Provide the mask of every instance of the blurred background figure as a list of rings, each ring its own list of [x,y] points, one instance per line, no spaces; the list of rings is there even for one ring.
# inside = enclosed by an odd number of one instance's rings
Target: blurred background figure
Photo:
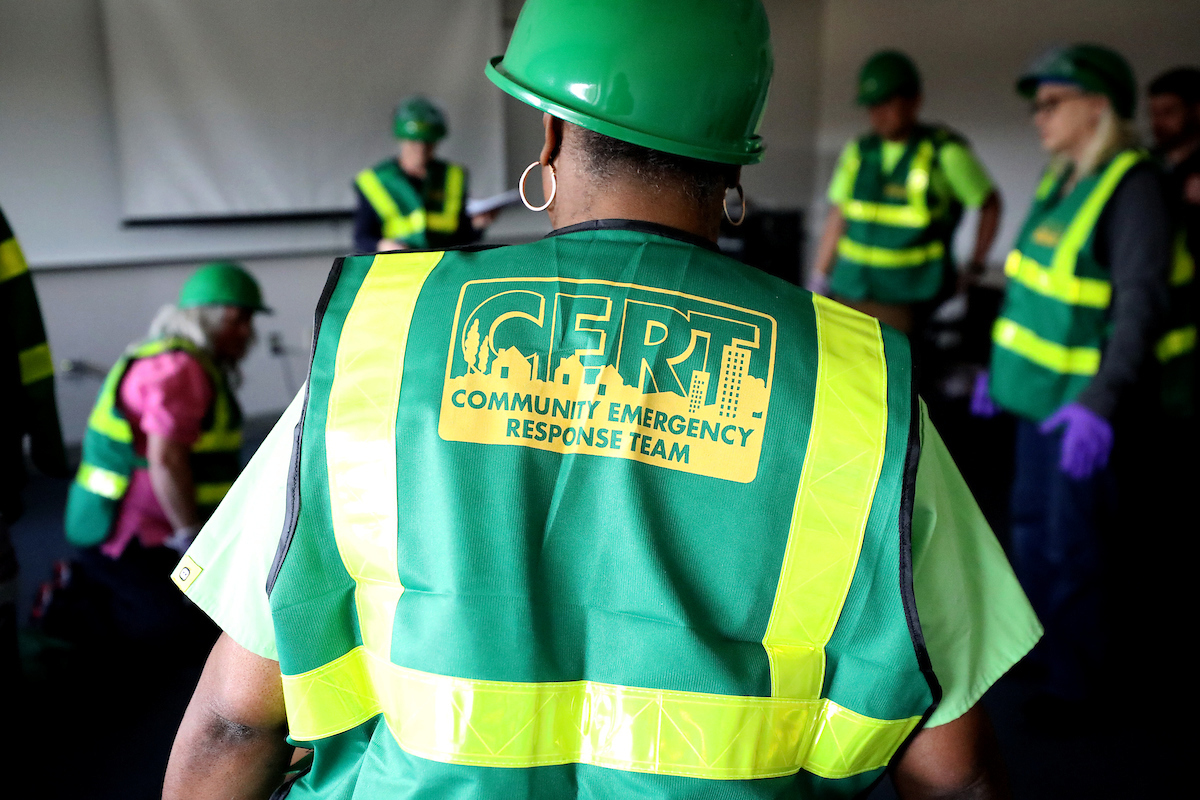
[[[201,616],[181,602],[168,577],[180,556],[232,485],[240,470],[239,452],[242,444],[242,415],[234,390],[240,381],[238,367],[254,340],[253,314],[267,311],[256,279],[237,263],[217,262],[202,266],[182,287],[177,304],[163,307],[153,321],[146,339],[130,346],[108,373],[88,422],[80,468],[68,496],[65,525],[68,541],[82,549],[73,587],[78,603],[71,611],[82,638],[151,641],[168,635],[183,639],[194,632]],[[193,644],[203,648],[212,642],[201,638]]]
[[[468,173],[462,165],[445,162],[434,157],[438,143],[447,135],[448,128],[442,111],[425,97],[416,96],[403,101],[396,109],[393,131],[398,142],[398,155],[359,173],[355,180],[357,207],[354,223],[354,248],[359,252],[450,247],[475,242],[496,216],[494,212],[467,217]]]
[[[827,194],[831,205],[807,287],[817,293],[828,294],[907,333],[917,333],[935,307],[955,290],[956,271],[950,245],[964,208],[980,209],[976,240],[965,274],[978,275],[983,269],[1000,221],[1001,201],[987,172],[962,136],[944,127],[923,124],[918,120],[922,99],[921,80],[914,62],[901,52],[885,51],[874,54],[860,69],[857,103],[867,109],[872,131],[844,146]]]
[[[1175,226],[1173,260],[1170,278],[1170,310],[1166,329],[1155,350],[1163,370],[1163,406],[1168,415],[1189,420],[1185,461],[1196,469],[1194,407],[1198,393],[1195,347],[1200,310],[1196,291],[1195,266],[1200,249],[1200,70],[1193,68],[1176,68],[1161,75],[1148,86],[1148,106],[1155,153],[1165,172],[1168,203]]]
[[[1036,61],[1016,85],[1020,94],[1031,99],[1034,124],[1050,159],[1015,247],[1006,262],[1007,290],[994,330],[990,372],[978,380],[972,410],[986,417],[1002,407],[1018,417],[1011,531],[1013,565],[1047,631],[1033,662],[1045,670],[1042,692],[1029,707],[1036,720],[1063,726],[1084,720],[1085,702],[1099,688],[1103,641],[1101,625],[1103,533],[1113,522],[1116,478],[1108,463],[1114,444],[1129,428],[1116,421],[1150,413],[1134,392],[1146,369],[1165,307],[1171,236],[1158,170],[1139,147],[1131,121],[1136,103],[1136,87],[1130,67],[1120,55],[1104,47],[1084,44],[1051,51]]]
[[[29,437],[31,457],[39,470],[50,476],[65,476],[67,468],[55,396],[53,364],[32,279],[22,251],[4,215],[0,210],[0,693],[8,694],[19,672],[17,625],[18,564],[8,528],[23,512],[21,489],[25,482],[25,438]]]

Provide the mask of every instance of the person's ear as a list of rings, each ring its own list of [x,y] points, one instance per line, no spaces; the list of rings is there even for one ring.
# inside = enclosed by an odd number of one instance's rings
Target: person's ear
[[[544,143],[539,159],[542,166],[550,166],[561,146],[563,137],[563,121],[547,113],[543,115],[544,137]]]

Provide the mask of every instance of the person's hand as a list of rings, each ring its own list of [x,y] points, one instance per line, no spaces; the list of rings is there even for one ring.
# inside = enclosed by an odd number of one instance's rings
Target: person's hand
[[[824,273],[816,269],[810,271],[805,282],[805,288],[814,294],[828,296],[829,292],[829,277]]]
[[[494,222],[498,215],[499,209],[498,209],[474,215],[470,218],[472,228],[477,231],[484,230]]]
[[[1107,465],[1113,444],[1113,432],[1111,424],[1104,418],[1080,403],[1070,403],[1061,408],[1039,426],[1039,431],[1044,435],[1065,427],[1063,432],[1059,469],[1075,480],[1082,480],[1089,477]]]
[[[1193,174],[1189,176],[1184,185],[1184,201],[1191,204],[1200,204],[1200,174]]]
[[[202,528],[200,524],[186,526],[176,529],[171,536],[164,541],[164,546],[176,551],[180,556],[184,555]]]
[[[1001,410],[990,397],[989,384],[989,373],[985,370],[977,374],[973,388],[970,404],[970,411],[973,416],[985,419],[989,419],[998,415]]]
[[[384,252],[409,249],[408,245],[400,241],[394,239],[382,238],[377,243],[377,252]]]

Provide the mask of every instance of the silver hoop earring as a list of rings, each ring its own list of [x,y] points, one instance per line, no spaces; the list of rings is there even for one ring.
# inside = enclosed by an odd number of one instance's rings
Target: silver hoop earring
[[[555,171],[552,164],[550,168],[551,170],[552,185],[550,196],[543,205],[535,207],[526,197],[525,188],[525,182],[528,175],[534,168],[540,165],[540,161],[535,161],[528,166],[523,173],[519,182],[519,191],[522,202],[530,211],[539,212],[546,210],[553,201],[556,195],[557,189],[557,183]]]
[[[735,227],[742,225],[746,218],[746,201],[744,191],[740,183],[735,186],[741,202],[741,215],[736,221],[730,216],[727,204],[727,199],[723,199],[723,208],[726,219]]]

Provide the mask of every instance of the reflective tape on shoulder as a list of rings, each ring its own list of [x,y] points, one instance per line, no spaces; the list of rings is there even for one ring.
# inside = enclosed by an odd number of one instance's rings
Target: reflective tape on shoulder
[[[885,453],[887,428],[887,375],[881,331],[877,320],[814,294],[818,355],[812,423],[796,497],[788,540],[769,622],[763,641],[770,662],[773,697],[818,698],[823,685],[825,661],[824,649],[834,630],[854,574]]]

